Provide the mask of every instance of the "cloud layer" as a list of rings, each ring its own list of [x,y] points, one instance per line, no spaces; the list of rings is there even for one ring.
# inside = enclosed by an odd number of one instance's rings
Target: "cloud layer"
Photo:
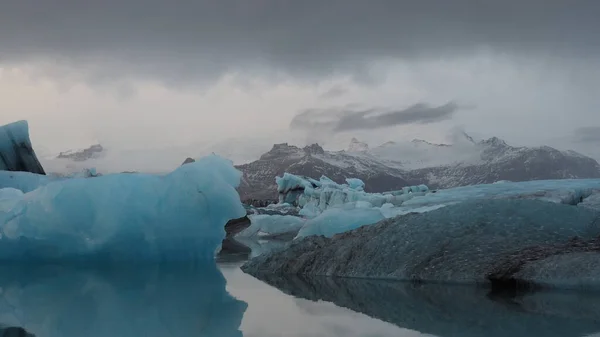
[[[349,107],[322,109],[310,109],[302,111],[293,118],[290,127],[291,129],[308,130],[306,131],[318,130],[336,132],[340,132],[362,130],[371,130],[401,125],[414,124],[427,124],[450,119],[459,108],[457,104],[451,102],[437,107],[432,107],[427,104],[419,103],[402,110],[388,110],[376,108],[356,109]]]
[[[540,57],[594,59],[600,56],[600,46],[597,42],[600,24],[596,14],[600,11],[600,2],[593,0],[579,0],[575,3],[562,0],[507,0],[503,1],[441,0],[410,1],[406,0],[305,0],[301,1],[289,0],[110,0],[87,2],[64,0],[43,1],[27,0],[4,0],[0,12],[0,59],[2,63],[39,62],[77,67],[78,74],[97,81],[106,81],[123,75],[156,79],[175,85],[190,82],[212,81],[226,73],[245,72],[277,79],[282,74],[311,80],[337,74],[350,74],[359,78],[369,75],[369,64],[380,60],[451,57],[468,55],[484,47],[500,53]]]

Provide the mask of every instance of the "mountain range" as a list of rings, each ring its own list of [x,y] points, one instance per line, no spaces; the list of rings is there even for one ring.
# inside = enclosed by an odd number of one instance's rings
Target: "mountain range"
[[[600,166],[596,160],[574,151],[562,151],[548,146],[534,147],[515,147],[496,137],[477,141],[464,132],[454,136],[452,144],[438,144],[419,139],[402,142],[388,142],[374,147],[353,137],[346,149],[338,151],[329,151],[316,144],[300,147],[284,143],[276,144],[269,150],[253,161],[260,149],[265,148],[263,141],[257,146],[249,142],[243,146],[221,146],[213,152],[227,157],[239,152],[246,152],[241,160],[234,158],[240,164],[235,166],[244,174],[239,189],[242,200],[252,200],[261,202],[277,199],[275,178],[285,172],[317,178],[324,175],[340,183],[351,177],[363,179],[367,192],[380,192],[398,189],[408,185],[427,184],[431,189],[436,189],[495,182],[503,180],[516,181],[579,178],[600,178]],[[100,144],[81,150],[61,153],[58,158],[67,159],[74,163],[95,159],[94,166],[103,163],[97,159],[104,158],[105,150]],[[184,151],[169,153],[154,153],[151,158],[161,157],[165,161],[172,157],[178,158],[175,165],[180,164],[186,157],[179,157]],[[128,154],[108,161],[115,162],[136,157]],[[226,149],[225,154],[218,150]],[[149,162],[154,165],[155,159]]]
[[[317,144],[310,145],[302,148],[284,143],[274,145],[272,149],[253,162],[236,167],[243,172],[243,179],[239,189],[242,200],[253,199],[275,199],[277,195],[274,177],[280,176],[285,172],[318,178],[323,174],[337,182],[344,182],[345,178],[353,177],[362,179],[366,185],[366,190],[370,192],[380,192],[398,189],[407,185],[427,184],[431,189],[436,189],[495,182],[503,180],[520,181],[547,179],[600,178],[600,165],[593,159],[573,151],[561,151],[548,146],[534,147],[515,147],[496,137],[480,141],[476,141],[464,132],[453,144],[435,144],[419,139],[403,143],[389,142],[373,148],[354,138],[346,150],[338,151],[327,151]]]

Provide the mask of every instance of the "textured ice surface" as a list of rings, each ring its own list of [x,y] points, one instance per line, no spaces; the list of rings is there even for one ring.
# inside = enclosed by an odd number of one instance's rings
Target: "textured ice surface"
[[[379,209],[371,208],[357,208],[351,209],[337,208],[333,208],[324,212],[315,218],[308,221],[305,226],[301,228],[297,236],[298,238],[313,235],[321,235],[330,237],[336,234],[352,230],[367,224],[373,224],[386,218]]]
[[[32,147],[29,136],[28,122],[24,121],[19,121],[14,123],[8,124],[0,127],[0,170],[13,171],[22,171],[43,174],[45,173]]]
[[[47,184],[16,199],[10,199],[10,208],[0,212],[0,260],[55,260],[108,262],[113,261],[140,261],[203,260],[212,259],[225,235],[224,226],[228,220],[242,217],[246,214],[235,189],[239,184],[241,173],[235,169],[229,161],[216,156],[208,156],[194,163],[182,166],[170,174],[163,176],[136,174],[117,174],[88,179],[76,178]]]
[[[288,249],[257,257],[244,266],[244,270],[253,274],[266,273],[281,273],[409,280],[470,283],[500,283],[514,281],[570,288],[600,287],[600,265],[596,262],[600,257],[600,221],[598,213],[585,208],[536,200],[504,199],[465,202],[421,214],[412,214],[383,221],[375,225],[362,227],[330,239],[318,236],[307,237],[296,241]],[[576,275],[573,267],[577,266]]]
[[[55,177],[27,172],[0,171],[0,188],[13,188],[18,189],[26,193],[34,190],[41,186],[53,181],[61,180],[64,178]]]
[[[579,204],[583,207],[600,210],[600,179],[581,179],[520,182],[507,182],[462,187],[444,190],[431,191],[424,185],[405,187],[401,190],[382,193],[365,193],[359,180],[347,179],[348,184],[338,184],[323,176],[319,181],[286,173],[283,177],[276,178],[281,200],[301,207],[299,215],[310,219],[300,231],[298,237],[313,235],[323,235],[328,237],[366,225],[373,224],[385,218],[391,218],[412,213],[424,213],[450,205],[467,201],[493,199],[536,199],[554,203],[573,205]]]
[[[19,326],[38,337],[130,337],[134,336],[157,337],[178,336],[241,337],[240,326],[247,304],[231,296],[226,289],[226,280],[213,262],[194,266],[180,265],[176,268],[127,266],[122,268],[71,268],[56,266],[33,267],[29,266],[0,267],[0,320],[4,325]]]

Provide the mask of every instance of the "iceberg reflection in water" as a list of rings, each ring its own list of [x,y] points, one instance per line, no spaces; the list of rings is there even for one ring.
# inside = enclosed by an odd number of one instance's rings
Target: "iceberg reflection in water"
[[[0,267],[0,326],[24,328],[27,332],[38,337],[89,337],[100,336],[125,337],[138,336],[153,337],[174,336],[241,337],[240,326],[247,304],[231,296],[226,290],[226,279],[212,262],[203,266],[153,267],[133,268],[79,269],[56,266],[30,267]]]
[[[448,337],[503,336],[525,337],[538,336],[585,336],[600,332],[600,293],[580,293],[568,291],[545,291],[522,293],[491,293],[489,289],[478,287],[435,284],[415,284],[374,280],[329,278],[325,277],[301,278],[297,276],[268,276],[262,275],[261,280],[292,296],[306,300],[331,302],[336,305],[395,325],[399,327],[431,335]]]
[[[177,336],[230,337],[286,336],[291,337],[321,336],[342,337],[377,336],[411,337],[429,335],[444,337],[505,336],[523,337],[540,336],[588,336],[600,331],[600,294],[548,291],[519,294],[495,294],[484,288],[428,284],[415,285],[406,283],[352,279],[280,277],[266,277],[261,281],[241,272],[238,263],[221,263],[218,267],[213,264],[198,266],[75,269],[59,266],[0,267],[0,336],[73,337],[130,337],[134,336],[161,337]]]

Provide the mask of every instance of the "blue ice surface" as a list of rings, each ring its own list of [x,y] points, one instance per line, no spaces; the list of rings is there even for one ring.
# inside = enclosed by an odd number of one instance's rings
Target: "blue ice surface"
[[[32,147],[29,135],[29,130],[27,121],[22,120],[9,124],[0,127],[0,170],[13,171],[23,171],[42,174],[45,173]]]
[[[368,224],[373,224],[385,219],[381,211],[376,208],[356,208],[352,209],[336,208],[331,208],[321,214],[315,218],[308,221],[300,230],[296,237],[298,238],[315,235],[320,235],[330,237],[336,234],[352,230]]]
[[[241,176],[230,161],[214,155],[183,166],[164,176],[141,174],[115,174],[92,178],[75,178],[49,183],[16,199],[0,200],[0,261],[64,261],[92,263],[119,262],[204,261],[213,259],[225,235],[224,226],[228,220],[243,217],[246,213],[240,201],[236,188],[239,184]]]
[[[64,178],[56,177],[26,172],[0,171],[0,188],[13,188],[18,189],[26,193],[34,190],[41,186],[48,184],[49,182],[63,180]]]
[[[305,223],[307,219],[291,215],[278,215],[256,214],[248,216],[250,220],[251,224],[249,227],[237,234],[236,237],[250,237],[255,236],[276,235],[290,233],[296,234]]]
[[[292,197],[284,196],[285,200],[293,199],[302,208],[298,214],[310,219],[298,233],[297,238],[313,235],[323,235],[328,237],[355,229],[362,226],[376,223],[385,218],[391,218],[412,213],[424,213],[451,205],[474,200],[497,199],[533,199],[561,204],[576,205],[600,211],[600,179],[582,179],[546,180],[523,182],[507,182],[460,187],[432,192],[424,185],[406,187],[401,190],[384,193],[368,193],[354,189],[349,186],[328,183],[317,187],[305,178],[287,174],[279,180],[278,185],[294,193]],[[297,186],[304,186],[304,190],[298,191]]]
[[[347,178],[346,181],[348,185],[351,189],[360,190],[364,190],[365,184],[361,179],[353,178]]]

